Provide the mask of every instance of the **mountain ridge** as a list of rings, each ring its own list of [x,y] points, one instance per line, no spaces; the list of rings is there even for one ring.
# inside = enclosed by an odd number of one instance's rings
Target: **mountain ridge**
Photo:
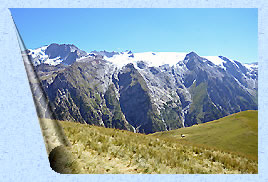
[[[59,120],[71,120],[79,122],[129,130],[135,132],[150,133],[175,129],[209,121],[237,112],[250,109],[257,109],[258,72],[256,64],[249,66],[222,56],[213,59],[200,56],[193,52],[189,53],[159,52],[134,53],[129,51],[119,53],[106,51],[86,53],[73,45],[64,45],[53,44],[39,49],[40,53],[31,50],[27,51],[29,58],[33,63],[54,111]],[[41,55],[45,53],[50,51],[50,55]]]
[[[51,43],[53,44],[43,46],[39,48],[33,49],[27,49],[28,55],[34,56],[33,57],[33,59],[36,58],[33,54],[39,55],[35,53],[37,53],[37,51],[42,52],[46,54],[47,50],[47,48],[50,48],[55,46],[62,47],[69,47],[79,51],[79,52],[83,52],[83,56],[91,56],[98,55],[109,58],[113,57],[115,55],[125,54],[129,54],[131,56],[134,54],[150,54],[155,55],[160,53],[173,54],[183,54],[180,56],[184,57],[179,61],[183,60],[186,55],[192,53],[193,53],[197,54],[193,51],[187,53],[187,52],[145,52],[141,52],[133,53],[132,51],[128,50],[121,52],[112,51],[110,52],[105,50],[101,51],[96,51],[96,50],[88,52],[84,51],[83,51],[77,47],[73,44],[63,44]],[[221,57],[226,58],[224,57],[220,55],[221,56],[200,56],[202,57],[209,60],[209,61],[213,62],[213,64],[217,65],[215,59],[220,58],[221,60]],[[244,63],[244,65],[257,65],[257,62],[253,62],[251,63]],[[60,64],[60,62],[55,62],[57,63],[51,63],[53,64],[51,65]],[[50,62],[47,62],[47,64],[51,64]],[[37,64],[40,64],[44,62],[41,62]],[[72,52],[74,51],[69,51]]]

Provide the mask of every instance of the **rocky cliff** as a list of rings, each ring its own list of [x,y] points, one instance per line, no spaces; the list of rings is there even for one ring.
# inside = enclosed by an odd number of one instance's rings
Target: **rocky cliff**
[[[59,120],[66,120],[128,130],[136,132],[149,133],[185,127],[217,119],[236,112],[252,109],[256,110],[258,106],[257,101],[258,79],[257,64],[247,65],[221,56],[217,57],[202,57],[193,52],[189,53],[133,53],[129,51],[118,53],[119,52],[95,51],[88,53],[79,49],[73,45],[64,45],[52,44],[35,50],[28,50],[28,55],[32,62],[55,116]]]

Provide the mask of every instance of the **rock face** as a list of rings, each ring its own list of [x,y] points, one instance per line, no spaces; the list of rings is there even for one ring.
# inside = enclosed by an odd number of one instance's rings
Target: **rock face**
[[[60,120],[66,120],[128,130],[136,132],[149,133],[185,127],[217,119],[236,112],[252,109],[258,109],[257,98],[258,73],[256,64],[244,65],[236,61],[223,57],[208,58],[202,57],[193,52],[183,55],[179,53],[133,53],[129,51],[120,53],[103,51],[87,53],[72,45],[64,45],[53,44],[36,50],[29,50],[28,54],[35,66],[35,69],[56,118]],[[41,52],[45,53],[44,57],[49,57],[45,60],[40,59]],[[58,60],[51,62],[58,56]],[[173,64],[168,63],[173,59]],[[33,56],[33,51],[37,57]]]

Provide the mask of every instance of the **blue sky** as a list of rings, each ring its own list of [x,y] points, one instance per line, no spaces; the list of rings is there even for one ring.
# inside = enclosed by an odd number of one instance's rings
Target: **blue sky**
[[[62,43],[73,44],[83,50],[89,52],[93,50],[119,51],[130,50],[134,52],[144,52],[148,51],[161,52],[189,52],[193,51],[202,56],[213,56],[220,55],[246,63],[252,62],[256,62],[258,57],[258,18],[257,9],[234,8],[208,9],[182,9],[178,8],[168,9],[74,9],[45,9],[11,8],[11,13],[26,46],[31,49],[36,48],[53,43]]]

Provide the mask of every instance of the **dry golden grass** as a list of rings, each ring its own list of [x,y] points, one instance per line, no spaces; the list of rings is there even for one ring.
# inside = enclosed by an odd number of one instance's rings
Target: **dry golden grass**
[[[230,174],[251,173],[257,173],[258,168],[257,161],[235,153],[226,152],[221,150],[216,150],[205,146],[201,146],[177,140],[159,136],[147,135],[116,129],[106,128],[65,121],[60,121],[63,127],[66,135],[72,145],[72,152],[82,169],[80,169],[81,173],[92,173],[103,174],[107,173],[118,174],[136,173],[155,174],[180,174],[207,173],[216,174],[221,173],[225,174],[232,173]]]

